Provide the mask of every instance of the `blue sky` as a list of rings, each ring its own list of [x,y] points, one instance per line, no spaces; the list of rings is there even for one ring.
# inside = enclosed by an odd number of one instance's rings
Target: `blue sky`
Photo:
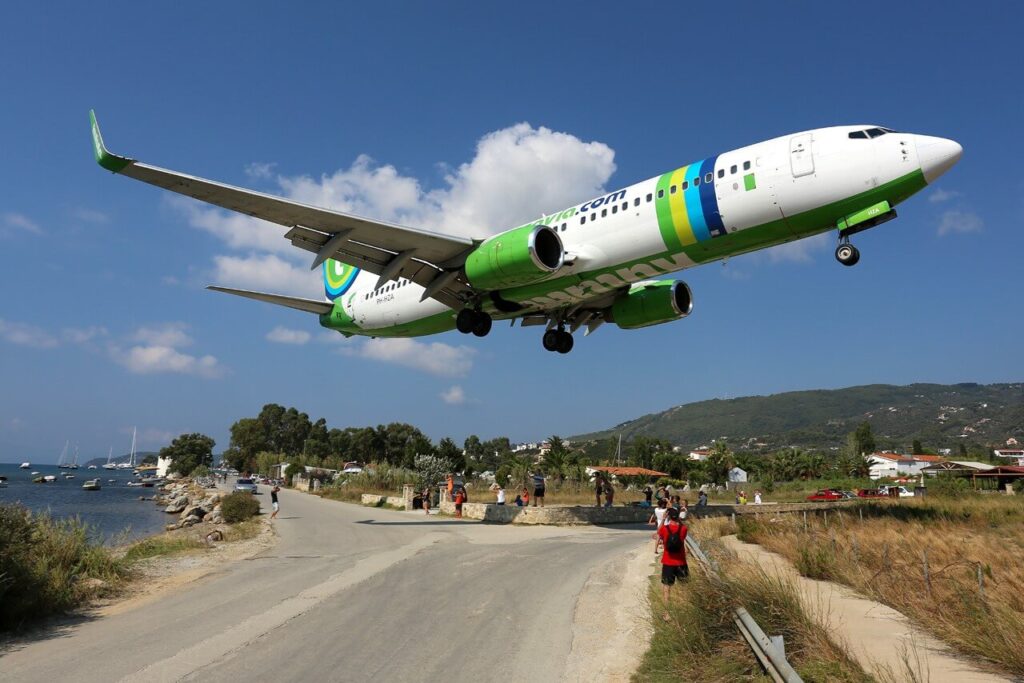
[[[179,432],[200,430],[227,447],[229,424],[271,402],[293,405],[336,426],[410,421],[435,438],[507,435],[516,440],[582,432],[693,400],[855,384],[1021,380],[1020,254],[1024,252],[1019,29],[1023,11],[1011,3],[862,3],[839,10],[824,3],[660,4],[584,3],[291,3],[181,3],[157,7],[148,3],[7,3],[0,9],[4,152],[0,184],[0,461],[56,460],[66,438],[79,443],[84,456],[127,449],[133,424],[145,449],[158,448]],[[278,291],[315,291],[319,284],[277,234],[97,168],[92,158],[86,115],[95,107],[111,150],[175,170],[292,196],[331,197],[360,213],[434,223],[456,216],[486,218],[478,233],[489,234],[589,197],[590,188],[621,186],[743,144],[821,125],[871,123],[957,139],[965,148],[963,160],[936,185],[901,206],[898,220],[856,238],[863,260],[851,270],[833,261],[831,238],[751,255],[685,272],[696,299],[688,320],[632,332],[605,326],[566,357],[542,351],[537,330],[497,326],[486,341],[451,333],[404,346],[376,347],[328,341],[312,316],[206,292],[206,283],[264,284]]]

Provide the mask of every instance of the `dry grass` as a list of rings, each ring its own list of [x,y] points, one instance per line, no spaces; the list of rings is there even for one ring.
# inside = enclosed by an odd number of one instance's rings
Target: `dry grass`
[[[744,605],[767,633],[784,636],[788,660],[806,681],[859,681],[871,680],[842,647],[833,641],[805,609],[794,586],[784,580],[769,575],[757,567],[740,563],[730,563],[717,578],[704,573],[694,559],[689,580],[673,589],[668,612],[671,620],[662,622],[662,601],[658,579],[653,577],[650,597],[655,627],[651,645],[634,677],[633,681],[768,681],[733,621],[732,609]],[[721,557],[726,552],[713,541],[729,526],[728,520],[708,520],[692,528],[707,552]]]
[[[1024,675],[1024,650],[1019,646],[1024,636],[1024,567],[1019,560],[1024,552],[1024,498],[988,496],[973,496],[954,500],[920,500],[867,503],[839,514],[809,518],[805,529],[802,516],[782,515],[770,521],[741,518],[738,524],[740,540],[754,542],[789,559],[804,576],[847,584],[868,597],[892,606],[955,649],[987,662],[996,670],[1018,676]]]

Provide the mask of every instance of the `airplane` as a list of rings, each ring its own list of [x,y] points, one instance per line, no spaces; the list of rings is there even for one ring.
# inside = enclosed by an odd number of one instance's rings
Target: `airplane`
[[[846,267],[858,263],[860,255],[850,236],[896,218],[896,206],[934,182],[960,159],[963,147],[951,139],[901,132],[877,125],[844,125],[799,132],[718,154],[549,214],[492,236],[473,239],[416,229],[313,206],[152,166],[107,151],[93,110],[90,114],[95,159],[103,169],[285,227],[290,244],[313,254],[311,269],[322,268],[325,301],[215,286],[208,289],[317,314],[321,326],[347,336],[416,337],[453,330],[484,338],[496,320],[543,327],[542,344],[546,350],[566,354],[574,347],[573,333],[585,326],[585,337],[607,321],[627,330],[683,319],[693,311],[692,293],[686,282],[656,277],[833,230],[839,238],[834,257]]]

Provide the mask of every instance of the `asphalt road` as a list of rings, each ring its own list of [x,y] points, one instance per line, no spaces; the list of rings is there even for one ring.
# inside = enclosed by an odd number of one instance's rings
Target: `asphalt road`
[[[355,506],[288,491],[281,493],[282,510],[274,525],[279,538],[272,548],[168,594],[158,602],[118,614],[42,630],[0,653],[0,681],[236,681],[241,680],[308,681],[420,680],[475,681],[517,678],[534,682],[579,677],[570,666],[574,627],[579,631],[578,601],[588,577],[601,575],[600,590],[613,591],[628,553],[649,544],[648,528],[566,528],[493,525]],[[261,503],[268,509],[270,496],[263,492]],[[599,596],[583,602],[601,604]]]

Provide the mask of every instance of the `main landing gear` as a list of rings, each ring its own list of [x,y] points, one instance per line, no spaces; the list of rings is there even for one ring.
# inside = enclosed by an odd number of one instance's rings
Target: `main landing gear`
[[[561,325],[556,329],[550,329],[545,332],[542,338],[542,342],[543,346],[546,350],[565,354],[572,350],[574,344],[574,340],[572,334],[568,332]]]
[[[843,237],[835,252],[836,259],[843,265],[848,267],[857,264],[860,258],[859,250],[850,243],[848,237]]]
[[[459,332],[466,334],[473,334],[479,337],[484,337],[490,332],[492,325],[492,319],[490,315],[481,311],[466,308],[458,312],[456,319],[456,326]]]

